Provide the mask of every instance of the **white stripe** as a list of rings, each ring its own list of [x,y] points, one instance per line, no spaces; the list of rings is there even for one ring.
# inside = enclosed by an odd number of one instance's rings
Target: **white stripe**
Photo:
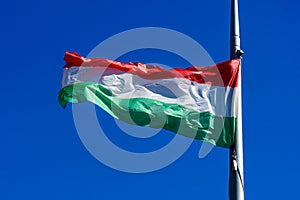
[[[63,81],[63,86],[77,82],[93,82],[102,84],[114,94],[118,98],[124,99],[135,98],[148,98],[161,101],[166,103],[179,104],[185,107],[202,112],[209,112],[215,115],[223,117],[236,117],[237,115],[235,107],[235,101],[238,93],[237,88],[214,86],[203,84],[193,82],[183,78],[160,79],[156,80],[149,80],[143,79],[138,76],[128,73],[108,75],[103,75],[103,70],[95,68],[91,69],[86,67],[82,68],[75,67],[73,68],[65,69]]]
[[[103,76],[108,74],[105,72],[105,68],[97,67],[72,67],[70,68],[65,68],[63,72],[62,85],[62,87],[64,87],[73,83],[78,82],[93,82],[97,83],[101,82],[98,80]],[[123,73],[122,71],[121,74]]]

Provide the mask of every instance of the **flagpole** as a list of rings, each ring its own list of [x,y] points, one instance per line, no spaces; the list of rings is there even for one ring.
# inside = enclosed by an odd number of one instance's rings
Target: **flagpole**
[[[230,150],[230,171],[229,190],[229,194],[230,200],[244,200],[244,179],[243,156],[243,149],[242,126],[242,95],[241,88],[242,90],[241,79],[241,67],[239,73],[239,88],[238,109],[236,137],[235,144]],[[238,0],[231,0],[231,19],[230,42],[230,58],[233,59],[237,58],[241,58],[243,52],[240,48],[240,38],[239,21]]]

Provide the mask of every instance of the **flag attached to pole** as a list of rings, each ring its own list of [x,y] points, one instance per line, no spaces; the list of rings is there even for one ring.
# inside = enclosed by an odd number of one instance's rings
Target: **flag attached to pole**
[[[240,59],[234,59],[211,66],[207,67],[198,67],[194,66],[183,69],[177,68],[166,70],[158,66],[143,64],[138,62],[134,63],[123,63],[100,58],[85,58],[76,53],[66,52],[65,57],[66,64],[64,68],[64,72],[62,82],[62,88],[59,93],[58,100],[62,107],[65,107],[67,103],[91,102],[97,105],[114,117],[128,123],[155,128],[162,128],[189,137],[209,142],[215,145],[228,148],[233,145],[235,138],[237,119],[238,85],[238,79]]]

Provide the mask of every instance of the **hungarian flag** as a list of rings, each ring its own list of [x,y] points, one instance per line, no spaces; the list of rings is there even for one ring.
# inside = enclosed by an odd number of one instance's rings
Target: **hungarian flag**
[[[162,68],[158,66],[145,64],[138,62],[133,63],[131,62],[123,63],[106,59],[98,58],[85,58],[76,53],[70,52],[66,52],[65,57],[66,64],[64,68],[62,83],[62,88],[59,93],[58,100],[62,107],[65,107],[68,102],[76,103],[85,102],[91,102],[97,105],[114,117],[128,123],[155,128],[161,128],[189,137],[209,142],[215,145],[228,148],[232,146],[235,140],[237,121],[238,85],[238,79],[240,59],[234,59],[211,66],[206,67],[194,66],[186,68],[175,68],[168,70]]]

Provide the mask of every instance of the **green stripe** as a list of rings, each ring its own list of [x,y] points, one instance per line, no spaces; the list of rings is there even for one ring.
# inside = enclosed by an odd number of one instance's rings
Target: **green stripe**
[[[230,148],[234,142],[236,130],[237,119],[234,117],[222,117],[216,116],[208,112],[201,112],[186,108],[177,104],[171,104],[151,99],[143,98],[122,99],[114,97],[112,93],[102,85],[88,82],[82,82],[69,85],[63,88],[59,93],[58,99],[60,104],[65,107],[68,102],[76,103],[89,101],[97,105],[116,118],[117,118],[128,123],[143,126],[148,126],[154,128],[163,128],[182,135],[211,143],[218,146]]]

